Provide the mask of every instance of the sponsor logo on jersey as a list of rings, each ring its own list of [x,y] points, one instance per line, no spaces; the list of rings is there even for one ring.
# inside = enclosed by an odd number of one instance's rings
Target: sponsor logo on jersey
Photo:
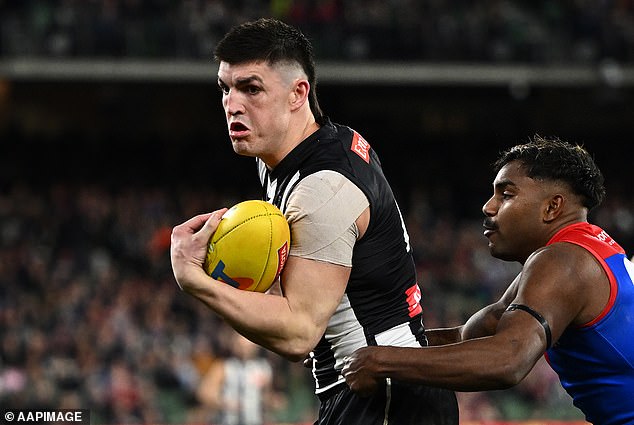
[[[407,289],[405,293],[407,297],[406,299],[408,305],[409,317],[414,317],[417,315],[422,313],[422,307],[420,303],[422,296],[420,288],[417,283]]]
[[[596,238],[602,242],[606,243],[611,246],[617,244],[605,230],[603,230],[598,234],[597,233]]]
[[[352,141],[351,150],[364,160],[366,163],[370,163],[370,158],[369,153],[371,146],[360,134],[353,130],[353,136]]]

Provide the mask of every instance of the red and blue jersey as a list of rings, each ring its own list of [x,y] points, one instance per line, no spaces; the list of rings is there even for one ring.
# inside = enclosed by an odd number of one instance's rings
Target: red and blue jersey
[[[595,424],[609,425],[624,424],[634,424],[634,265],[628,260],[623,249],[601,228],[587,223],[577,223],[560,230],[548,243],[567,242],[581,246],[590,252],[601,265],[608,277],[610,285],[610,294],[608,303],[598,317],[583,326],[567,328],[557,342],[547,353],[547,358],[551,366],[557,373],[565,390],[572,396],[574,405],[584,412],[587,420]]]

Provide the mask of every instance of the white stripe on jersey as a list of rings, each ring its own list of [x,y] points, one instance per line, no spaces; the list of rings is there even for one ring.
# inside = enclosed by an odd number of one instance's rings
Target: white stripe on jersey
[[[267,168],[264,162],[258,158],[256,158],[256,165],[258,170],[258,174],[260,181],[261,185],[264,187],[267,170]]]
[[[300,176],[300,174],[298,170],[293,176],[289,181],[289,182],[286,187],[281,200],[280,204],[280,208],[283,213],[285,213],[287,200],[290,193],[293,190],[296,183],[299,180]],[[274,195],[275,191],[275,190],[271,191]]]
[[[421,347],[420,343],[416,339],[414,335],[412,334],[409,322],[407,323],[403,323],[385,331],[375,335],[376,344],[378,345],[419,348]]]

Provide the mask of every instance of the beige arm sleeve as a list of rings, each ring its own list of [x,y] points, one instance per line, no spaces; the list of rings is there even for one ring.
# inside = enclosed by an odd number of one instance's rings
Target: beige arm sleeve
[[[327,262],[348,267],[352,267],[352,251],[359,233],[355,221],[364,210],[369,206],[369,202],[363,192],[348,179],[339,173],[333,171],[325,170],[308,176],[300,181],[289,197],[286,210],[286,216],[291,228],[291,244],[290,255]]]

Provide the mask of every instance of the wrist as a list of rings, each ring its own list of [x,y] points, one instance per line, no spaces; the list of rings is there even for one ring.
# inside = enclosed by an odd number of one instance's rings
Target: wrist
[[[375,379],[382,379],[391,377],[391,370],[390,349],[393,349],[394,347],[387,348],[382,346],[378,346],[374,352],[372,358],[372,367],[371,371]]]
[[[411,359],[413,348],[397,347],[378,347],[375,353],[372,370],[373,374],[376,379],[383,379],[388,378],[400,380],[407,379],[407,372],[403,369],[407,367],[407,359]]]

